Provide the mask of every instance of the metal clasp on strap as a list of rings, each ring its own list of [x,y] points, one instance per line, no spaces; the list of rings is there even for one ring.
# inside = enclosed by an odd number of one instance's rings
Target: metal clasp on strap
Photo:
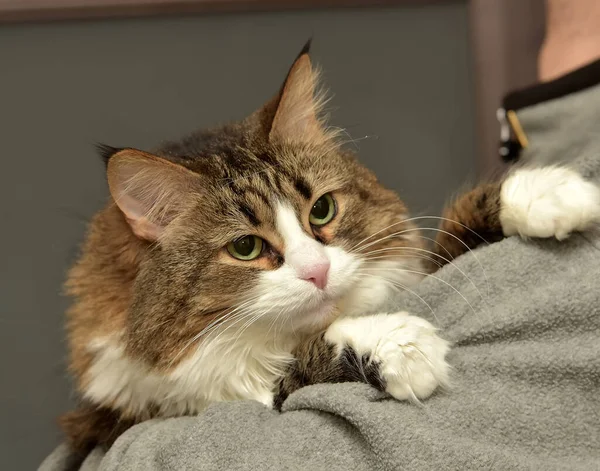
[[[527,148],[529,144],[527,137],[522,127],[515,111],[511,110],[506,110],[500,107],[497,111],[497,118],[500,124],[500,140],[499,153],[502,159],[507,162],[517,160],[522,149]]]

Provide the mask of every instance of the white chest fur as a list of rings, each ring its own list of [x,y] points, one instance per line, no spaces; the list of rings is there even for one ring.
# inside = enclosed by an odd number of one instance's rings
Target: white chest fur
[[[152,407],[158,407],[161,416],[173,416],[198,413],[211,403],[220,401],[252,399],[271,406],[274,383],[292,357],[290,353],[294,346],[293,340],[268,338],[251,331],[243,333],[241,337],[233,340],[230,336],[239,336],[239,332],[225,333],[215,342],[204,342],[169,372],[161,373],[152,370],[140,362],[127,356],[118,337],[97,338],[88,346],[96,357],[88,372],[84,396],[98,404],[107,404],[134,414],[142,414]]]

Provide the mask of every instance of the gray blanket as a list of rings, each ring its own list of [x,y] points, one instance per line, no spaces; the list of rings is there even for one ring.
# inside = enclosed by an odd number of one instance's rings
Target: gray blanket
[[[280,414],[253,402],[218,403],[198,417],[150,421],[137,426],[122,436],[106,455],[97,450],[82,464],[85,470],[322,470],[537,469],[600,470],[600,235],[575,235],[567,241],[523,241],[514,237],[465,255],[423,282],[415,291],[432,307],[435,315],[415,296],[401,296],[397,301],[398,307],[429,319],[440,327],[443,336],[455,344],[448,358],[454,368],[452,389],[441,391],[420,405],[397,402],[363,384],[322,385],[307,387],[290,396]],[[577,160],[570,162],[589,177],[598,178],[600,167],[593,140],[579,145]],[[47,471],[65,470],[70,456],[60,447],[40,468]],[[545,109],[531,111],[531,117],[544,124]],[[527,130],[527,112],[521,116]]]

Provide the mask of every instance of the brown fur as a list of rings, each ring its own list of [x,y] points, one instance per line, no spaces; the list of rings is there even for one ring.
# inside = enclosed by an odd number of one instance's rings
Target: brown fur
[[[133,286],[140,261],[149,248],[147,243],[139,240],[130,232],[121,212],[111,203],[92,220],[80,259],[69,272],[66,287],[67,294],[78,300],[67,312],[67,322],[71,351],[70,372],[85,383],[84,377],[91,358],[86,346],[94,337],[109,335],[124,329]]]
[[[358,356],[355,351],[348,347],[338,354],[336,347],[326,341],[323,333],[311,337],[298,345],[294,352],[295,361],[290,364],[286,372],[277,386],[274,403],[276,409],[280,410],[286,398],[295,391],[303,387],[310,385],[327,383],[364,382],[372,385],[381,391],[385,391],[385,383],[379,372],[379,364],[366,356],[362,357]]]
[[[457,199],[444,210],[435,245],[432,249],[435,253],[435,259],[429,263],[430,271],[434,271],[460,255],[482,244],[497,242],[504,237],[499,217],[500,209],[500,182],[482,184]]]
[[[84,455],[97,445],[107,450],[120,435],[136,423],[140,419],[128,419],[118,412],[106,407],[99,407],[88,404],[82,404],[80,407],[61,416],[59,420],[59,424],[64,431],[69,440],[70,447]]]

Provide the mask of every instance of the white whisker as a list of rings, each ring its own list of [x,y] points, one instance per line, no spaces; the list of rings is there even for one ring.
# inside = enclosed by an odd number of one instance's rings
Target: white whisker
[[[402,289],[415,296],[422,302],[425,304],[430,311],[432,315],[436,320],[439,324],[439,320],[436,315],[433,309],[422,297],[412,290],[403,284],[394,280],[384,277],[379,276],[381,275],[376,275],[365,273],[361,273],[360,276],[362,277],[364,276],[376,278],[383,278],[386,282],[390,283],[397,289]]]
[[[486,298],[482,294],[479,289],[470,277],[459,267],[452,261],[440,255],[426,249],[415,247],[389,247],[391,248],[386,248],[374,250],[370,252],[365,253],[366,256],[376,253],[381,253],[385,251],[408,250],[423,252],[439,257],[443,260],[449,265],[456,269],[466,280],[468,280],[473,287],[477,292],[483,301],[486,302]],[[430,257],[425,257],[435,263],[437,262]],[[374,258],[365,257],[366,259],[370,260]],[[398,257],[402,257],[400,254]],[[489,297],[489,291],[488,294]]]
[[[383,268],[385,270],[400,270],[404,272],[412,273],[430,277],[437,280],[446,285],[456,292],[467,304],[475,315],[477,315],[477,313],[468,299],[457,289],[449,283],[442,279],[431,274],[426,273],[413,270],[409,270],[401,268]],[[364,269],[369,269],[365,267]],[[377,269],[381,270],[382,268]]]
[[[410,232],[422,230],[426,230],[437,231],[448,235],[452,237],[462,244],[472,255],[480,267],[483,275],[485,279],[488,290],[488,297],[490,291],[488,278],[484,268],[482,264],[471,248],[463,241],[457,236],[447,231],[437,228],[429,227],[424,228],[411,228],[400,231],[396,233],[390,234],[377,240],[365,245],[360,248],[362,250],[384,240],[392,238],[407,232]]]
[[[233,310],[218,317],[207,326],[191,338],[171,361],[168,366],[169,369],[185,351],[191,345],[204,336],[208,336],[224,323],[229,322],[245,312],[244,311],[238,312],[243,308],[256,301],[263,294],[261,293],[252,297],[236,307]]]
[[[423,251],[423,252],[436,254],[427,250],[416,247],[385,247],[387,248],[378,249],[365,253],[361,258],[368,260],[380,259],[384,259],[387,257],[384,255],[376,257],[371,257],[371,255],[382,254],[385,252],[393,252],[405,250]],[[418,258],[423,260],[427,260],[435,264],[440,268],[443,265],[433,257],[427,255],[421,254],[404,254],[400,255],[397,255],[397,257]]]
[[[432,238],[418,234],[416,237],[428,240],[430,241],[436,245],[442,248],[450,258],[454,260],[454,258],[448,250],[439,242]]]
[[[466,229],[475,235],[479,238],[485,243],[489,245],[489,242],[486,240],[478,233],[467,226],[455,220],[439,216],[416,216],[398,221],[372,234],[366,238],[361,241],[349,250],[352,251],[358,248],[361,244],[369,239],[374,236],[379,234],[396,225],[419,220],[428,219],[432,219],[441,220],[454,223]],[[424,229],[436,230],[432,228],[424,228]],[[413,230],[419,230],[419,228],[413,228]]]

